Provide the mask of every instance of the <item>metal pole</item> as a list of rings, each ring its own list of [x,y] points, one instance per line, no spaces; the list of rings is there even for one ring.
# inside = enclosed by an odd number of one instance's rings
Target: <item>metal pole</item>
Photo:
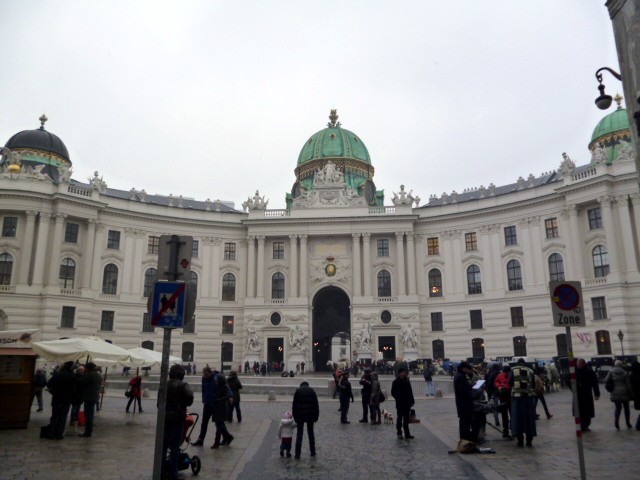
[[[158,395],[158,406],[156,430],[156,436],[154,460],[153,480],[161,480],[162,476],[162,468],[164,461],[164,430],[168,376],[169,353],[171,342],[171,335],[172,329],[166,327],[164,331],[161,370],[160,381]]]
[[[569,360],[570,376],[570,380],[572,392],[574,413],[576,429],[576,435],[578,446],[579,461],[580,467],[581,480],[586,480],[586,471],[584,455],[581,422],[578,399],[576,375],[576,363],[573,352],[571,336],[571,330],[568,325],[566,328],[566,340]]]

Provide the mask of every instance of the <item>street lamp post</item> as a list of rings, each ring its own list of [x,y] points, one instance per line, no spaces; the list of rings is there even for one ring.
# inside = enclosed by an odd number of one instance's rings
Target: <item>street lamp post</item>
[[[624,349],[623,344],[624,334],[621,329],[620,329],[617,335],[620,341],[621,345],[621,351],[623,356],[625,355],[624,353]]]
[[[595,74],[596,78],[599,83],[598,88],[600,95],[596,98],[595,103],[599,109],[604,110],[608,109],[611,105],[612,101],[612,97],[605,93],[605,86],[602,82],[603,79],[601,71],[607,71],[613,75],[617,80],[622,81],[622,77],[619,73],[608,67],[600,67]],[[640,111],[636,111],[633,116],[635,120],[638,135],[640,136]],[[640,96],[637,101],[640,105]]]

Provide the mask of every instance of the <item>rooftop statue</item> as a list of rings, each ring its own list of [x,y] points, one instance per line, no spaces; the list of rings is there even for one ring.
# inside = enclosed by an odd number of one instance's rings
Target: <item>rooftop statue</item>
[[[264,201],[264,196],[261,197],[257,189],[253,198],[249,197],[247,201],[243,202],[242,206],[244,211],[251,210],[265,210],[268,204],[268,200]]]
[[[401,184],[399,193],[392,192],[394,196],[393,196],[392,200],[393,204],[397,206],[402,205],[412,205],[416,199],[418,204],[420,200],[418,196],[414,198],[412,194],[412,189],[409,193],[405,192],[405,187]]]

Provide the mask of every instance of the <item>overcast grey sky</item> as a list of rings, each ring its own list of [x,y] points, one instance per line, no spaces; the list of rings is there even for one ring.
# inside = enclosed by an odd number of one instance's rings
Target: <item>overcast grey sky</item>
[[[343,127],[356,132],[368,147],[376,171],[374,182],[389,195],[403,183],[426,202],[430,195],[493,183],[501,185],[557,168],[565,151],[580,165],[590,161],[587,145],[594,127],[603,115],[593,103],[597,93],[594,71],[603,65],[619,70],[611,25],[603,0],[307,1],[52,1],[5,0],[0,3],[3,72],[0,76],[0,145],[20,130],[38,128],[41,113],[48,115],[47,129],[61,137],[70,152],[75,179],[85,181],[97,169],[111,188],[146,190],[151,193],[235,201],[237,207],[258,188],[270,201],[270,208],[284,208],[284,194],[291,189],[298,155],[308,137],[326,126],[330,108],[337,108]],[[607,93],[623,92],[619,82],[605,73]]]

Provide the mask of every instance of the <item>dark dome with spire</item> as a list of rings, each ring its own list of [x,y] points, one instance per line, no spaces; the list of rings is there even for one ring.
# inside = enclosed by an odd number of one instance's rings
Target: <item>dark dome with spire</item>
[[[38,152],[45,152],[60,157],[70,164],[71,163],[67,148],[61,139],[54,134],[49,132],[44,129],[44,124],[47,120],[47,116],[43,115],[40,117],[41,127],[34,130],[25,130],[15,134],[6,142],[5,147],[15,151],[26,150],[32,150]]]

